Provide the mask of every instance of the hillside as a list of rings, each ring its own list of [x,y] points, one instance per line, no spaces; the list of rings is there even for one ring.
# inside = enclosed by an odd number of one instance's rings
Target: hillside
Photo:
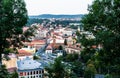
[[[42,19],[55,18],[80,18],[84,16],[83,14],[71,15],[59,15],[47,14],[41,14],[43,15],[33,16],[29,16],[29,18],[37,18]]]

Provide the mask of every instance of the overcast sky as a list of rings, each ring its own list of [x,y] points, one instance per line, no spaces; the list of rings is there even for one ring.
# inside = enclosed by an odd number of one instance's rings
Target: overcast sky
[[[26,4],[26,7],[28,11],[28,15],[33,15],[48,14],[84,14],[88,13],[87,8],[89,3],[91,5],[93,0],[25,0]]]

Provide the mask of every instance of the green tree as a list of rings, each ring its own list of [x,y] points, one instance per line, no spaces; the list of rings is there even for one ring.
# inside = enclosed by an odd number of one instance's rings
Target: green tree
[[[73,54],[67,54],[64,58],[63,56],[64,60],[64,61],[68,62],[72,62],[78,60],[79,58],[79,54],[75,53]]]
[[[104,67],[104,69],[108,69],[102,72],[105,73],[112,73],[116,72],[116,74],[120,74],[120,69],[117,69],[113,71],[113,69],[118,68],[119,68],[120,64],[120,54],[119,56],[120,50],[120,26],[119,28],[120,22],[120,11],[119,7],[120,1],[118,0],[95,0],[91,6],[90,5],[88,9],[89,13],[88,14],[84,16],[84,17],[81,21],[84,27],[85,31],[89,31],[91,33],[95,36],[94,40],[95,41],[90,43],[90,40],[85,38],[85,36],[83,39],[87,40],[87,44],[84,40],[81,41],[82,45],[84,45],[85,48],[89,48],[89,51],[85,51],[83,52],[89,53],[91,51],[91,47],[90,44],[93,45],[97,45],[95,46],[101,45],[101,51],[98,47],[98,49],[95,49],[94,54],[97,50],[98,51],[98,55],[99,57],[95,59],[97,59],[103,63]],[[91,56],[88,60],[92,58]],[[86,43],[83,43],[84,42]],[[84,53],[83,54],[84,56]]]
[[[64,45],[69,45],[67,43],[67,39],[64,40]]]
[[[0,77],[3,78],[10,78],[10,75],[8,71],[7,70],[5,65],[1,65],[0,70]]]
[[[27,17],[28,19],[27,12],[27,11],[25,7],[26,6],[24,0],[0,0],[0,34],[1,32],[0,39],[0,67],[2,63],[1,59],[2,61],[2,54],[8,55],[9,52],[5,52],[7,51],[6,50],[8,51],[9,47],[10,49],[11,47],[12,51],[16,51],[16,47],[19,47],[21,44],[21,40],[22,28],[27,22]]]
[[[94,78],[94,76],[96,72],[95,66],[92,64],[88,64],[86,68],[85,67],[84,77],[87,78]]]
[[[58,48],[58,50],[63,50],[63,46],[61,44]]]
[[[10,78],[18,78],[19,75],[18,75],[17,71],[15,71],[11,74]]]
[[[37,34],[36,30],[38,29],[38,27],[34,25],[30,27],[25,31],[21,34],[21,41],[30,42],[31,41],[33,37],[35,37],[36,32]]]
[[[55,59],[55,60],[54,64],[52,64],[44,69],[47,71],[46,75],[50,78],[68,78],[69,74],[68,76],[68,72],[66,72],[65,67],[66,67],[62,62],[60,58],[59,58]]]
[[[72,65],[71,71],[72,70],[77,77],[83,77],[84,73],[84,72],[83,68],[84,70],[82,63],[80,61],[76,60],[77,61],[72,62],[71,66]]]

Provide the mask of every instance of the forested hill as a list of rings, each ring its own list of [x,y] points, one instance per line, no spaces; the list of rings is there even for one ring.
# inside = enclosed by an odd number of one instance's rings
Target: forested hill
[[[59,15],[47,14],[41,14],[43,15],[33,16],[29,16],[29,18],[40,18],[41,20],[41,18],[45,19],[52,18],[80,18],[84,16],[83,14],[71,15]]]

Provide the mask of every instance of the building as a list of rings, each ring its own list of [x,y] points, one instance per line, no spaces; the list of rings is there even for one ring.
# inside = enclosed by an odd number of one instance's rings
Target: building
[[[81,50],[80,45],[71,45],[73,46],[69,46],[65,47],[65,51],[69,54],[74,53],[78,53],[79,55]]]
[[[18,60],[17,62],[18,72],[19,78],[43,78],[43,75],[44,71],[42,66],[41,63],[38,62],[34,60],[29,58],[30,57],[27,57],[23,60]]]
[[[17,60],[17,59],[15,54],[10,54],[7,56],[11,59],[9,60],[4,60],[3,58],[2,63],[3,64],[4,64],[8,70],[10,72],[14,72],[17,68],[17,62],[16,64]]]
[[[52,48],[51,44],[49,44],[46,49],[45,52],[47,54],[52,54]]]
[[[65,30],[64,28],[63,35],[72,36],[73,33],[72,30],[73,29],[67,28]]]
[[[46,40],[44,39],[40,40],[34,40],[30,42],[25,42],[24,44],[25,46],[21,49],[24,50],[29,51],[33,53],[37,52],[35,51],[37,50],[42,47],[42,46],[46,44]]]
[[[46,40],[44,39],[42,40],[34,40],[29,44],[33,44],[34,48],[36,48],[38,51],[38,49],[46,44]]]
[[[18,54],[16,54],[18,60],[22,60],[26,58],[27,57],[31,58],[32,60],[33,58],[33,54],[29,52],[28,52],[25,50],[18,50]]]
[[[25,46],[19,50],[23,50],[30,53],[35,53],[36,51],[36,49],[33,44],[27,43],[29,44],[25,44]]]

